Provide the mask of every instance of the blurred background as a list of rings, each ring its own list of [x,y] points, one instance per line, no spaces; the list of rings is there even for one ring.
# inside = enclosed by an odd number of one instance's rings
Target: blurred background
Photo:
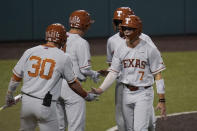
[[[197,91],[196,85],[197,67],[196,69],[197,61],[197,7],[196,9],[197,0],[69,0],[3,0],[0,5],[0,75],[0,107],[5,103],[5,96],[13,67],[26,49],[44,42],[45,30],[48,25],[54,23],[60,23],[66,26],[68,32],[69,29],[68,24],[69,15],[75,10],[82,9],[87,11],[91,14],[91,18],[95,20],[85,37],[89,42],[91,54],[96,56],[92,56],[92,65],[94,70],[99,70],[109,67],[106,63],[106,45],[107,39],[115,33],[112,26],[112,21],[113,13],[115,9],[123,6],[132,8],[136,15],[140,17],[143,23],[143,33],[144,33],[150,36],[155,44],[162,53],[163,58],[167,68],[163,75],[165,79],[167,106],[167,112],[168,114],[188,112],[189,116],[183,115],[175,116],[173,117],[169,116],[167,121],[162,121],[158,118],[156,131],[196,131],[197,127],[196,120],[197,122],[197,107],[196,103],[197,97],[196,93]],[[115,121],[114,102],[114,88],[112,88],[100,97],[100,100],[94,103],[87,103],[87,110],[86,131],[104,131],[116,125]],[[19,129],[20,123],[20,103],[10,108],[0,112],[0,131],[15,131]],[[90,86],[98,87],[104,79],[98,84],[93,84],[93,82],[89,80],[84,84],[85,89],[90,90]],[[156,106],[158,99],[156,94],[155,97],[154,106]],[[17,89],[16,95],[20,93],[20,88]],[[196,113],[191,114],[192,110]],[[158,111],[155,115],[159,115]]]
[[[113,34],[112,23],[113,11],[117,8],[123,6],[128,6],[134,10],[135,14],[141,18],[143,22],[143,31],[145,34],[157,36],[166,35],[180,35],[197,34],[197,16],[196,14],[197,10],[196,6],[197,2],[196,0],[69,0],[56,0],[58,1],[50,0],[16,0],[18,1],[10,0],[1,1],[0,10],[0,14],[1,18],[0,23],[0,43],[1,41],[36,40],[44,40],[45,31],[46,27],[50,24],[58,22],[64,24],[68,28],[68,20],[69,16],[74,10],[81,9],[87,10],[95,21],[91,28],[85,37],[91,38],[96,37],[107,37]]]

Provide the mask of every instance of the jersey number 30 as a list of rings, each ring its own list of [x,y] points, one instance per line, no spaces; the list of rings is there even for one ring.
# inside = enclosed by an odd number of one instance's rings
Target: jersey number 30
[[[36,76],[40,75],[40,77],[44,79],[49,80],[52,76],[56,62],[52,59],[46,59],[42,60],[40,57],[36,56],[31,56],[29,60],[32,61],[32,60],[36,60],[38,62],[34,64],[33,63],[32,68],[36,69],[35,70],[35,72],[28,71],[28,75],[31,77],[38,77]],[[47,75],[46,76],[44,72],[45,70],[46,63],[50,63],[50,67]]]

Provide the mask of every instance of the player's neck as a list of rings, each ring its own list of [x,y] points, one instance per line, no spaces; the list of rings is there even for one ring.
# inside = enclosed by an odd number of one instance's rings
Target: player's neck
[[[44,46],[53,47],[57,47],[55,43],[51,42],[46,42],[48,43],[44,44]]]
[[[79,34],[77,35],[83,36],[84,35],[84,31],[83,31],[79,29],[71,28],[69,32],[70,33],[75,34]]]
[[[61,48],[60,45],[53,42],[48,42],[42,46],[45,46],[50,47],[54,47]]]
[[[132,41],[127,41],[127,46],[131,48],[134,48],[139,44],[140,40],[138,37],[137,39],[136,39]]]

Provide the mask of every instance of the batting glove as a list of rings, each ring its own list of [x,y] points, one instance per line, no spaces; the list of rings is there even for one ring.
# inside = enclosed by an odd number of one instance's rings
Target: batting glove
[[[6,97],[6,104],[8,107],[14,105],[15,104],[15,100],[13,96],[13,93],[8,91]]]
[[[87,101],[92,101],[96,99],[99,95],[92,93],[88,93],[86,97],[84,99]]]
[[[94,82],[94,83],[98,83],[100,81],[99,77],[100,75],[101,74],[96,71],[94,71],[93,75],[91,77]]]

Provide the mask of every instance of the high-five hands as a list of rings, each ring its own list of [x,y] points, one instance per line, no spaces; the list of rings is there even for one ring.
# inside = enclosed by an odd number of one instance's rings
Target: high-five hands
[[[106,77],[109,72],[109,70],[108,72],[105,68],[104,70],[99,70],[98,73],[100,73],[101,76]]]
[[[92,76],[91,77],[94,82],[94,83],[98,83],[100,80],[99,75],[100,77],[100,73],[96,71],[92,71],[94,72]]]
[[[95,100],[97,100],[97,97],[100,95],[89,92],[85,98],[84,99],[89,102]]]
[[[92,88],[91,92],[95,94],[98,94],[99,95],[103,93],[103,90],[100,88],[93,88],[92,86],[91,90]]]

